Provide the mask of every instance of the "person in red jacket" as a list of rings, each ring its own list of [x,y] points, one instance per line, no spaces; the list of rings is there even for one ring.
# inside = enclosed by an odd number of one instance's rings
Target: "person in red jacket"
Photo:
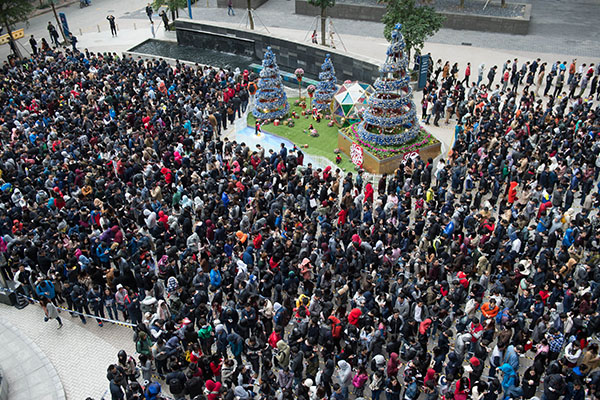
[[[357,326],[358,324],[359,319],[362,314],[362,312],[359,308],[356,308],[352,309],[348,316],[348,323],[353,324],[351,325]]]
[[[211,380],[207,380],[205,384],[206,388],[208,392],[207,397],[208,400],[216,400],[220,398],[220,392],[222,384],[219,382],[215,382]]]
[[[508,203],[512,205],[515,201],[517,198],[517,193],[516,188],[518,185],[518,183],[514,181],[513,180],[510,184],[509,190],[508,193]]]

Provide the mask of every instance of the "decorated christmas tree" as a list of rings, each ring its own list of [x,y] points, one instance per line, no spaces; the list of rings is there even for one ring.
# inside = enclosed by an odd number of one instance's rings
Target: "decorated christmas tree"
[[[380,68],[380,76],[374,84],[375,93],[370,96],[367,104],[367,108],[363,114],[363,120],[358,127],[357,135],[362,141],[380,146],[398,146],[410,141],[416,137],[420,129],[414,104],[412,100],[412,92],[409,85],[410,77],[407,70],[408,60],[405,51],[405,44],[401,32],[401,25],[397,24],[392,32],[392,40],[386,54],[386,61]]]
[[[258,119],[265,120],[270,120],[282,118],[288,113],[289,107],[286,95],[282,87],[282,82],[275,56],[270,47],[267,47],[262,64],[263,69],[260,71],[258,82],[258,89],[256,93],[256,103],[252,114]]]
[[[321,71],[319,75],[320,82],[319,82],[315,91],[314,98],[315,99],[313,103],[315,108],[319,111],[329,110],[332,99],[337,90],[335,72],[331,59],[328,53],[321,67]]]

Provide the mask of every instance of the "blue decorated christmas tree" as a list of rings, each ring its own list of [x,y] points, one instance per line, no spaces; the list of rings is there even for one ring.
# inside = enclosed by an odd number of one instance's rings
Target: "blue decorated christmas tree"
[[[392,32],[392,41],[388,48],[386,61],[380,68],[380,76],[374,84],[375,93],[368,98],[368,108],[364,111],[363,120],[358,127],[357,135],[361,140],[380,146],[397,146],[413,140],[419,132],[420,128],[416,114],[415,106],[412,100],[412,91],[409,85],[410,79],[408,69],[408,61],[405,51],[405,43],[401,33],[401,25],[397,24]]]
[[[319,74],[320,81],[317,86],[314,96],[314,107],[319,111],[330,110],[330,105],[334,95],[337,91],[335,71],[329,55],[328,53],[321,67],[321,72]]]
[[[274,55],[270,47],[267,47],[262,64],[263,69],[260,72],[257,86],[256,99],[256,103],[253,110],[253,114],[257,119],[266,120],[270,120],[279,119],[287,115],[289,108],[287,97],[282,86],[282,82],[278,66]]]

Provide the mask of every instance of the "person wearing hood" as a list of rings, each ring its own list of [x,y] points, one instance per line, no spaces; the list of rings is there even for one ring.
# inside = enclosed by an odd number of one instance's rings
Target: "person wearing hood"
[[[504,392],[506,396],[510,389],[515,386],[517,378],[516,373],[512,366],[507,363],[505,363],[498,368],[503,374],[502,387]]]
[[[207,394],[206,393],[207,400],[216,400],[220,399],[221,394],[220,393],[222,385],[219,381],[215,382],[214,381],[209,379],[205,383]]]
[[[338,363],[339,372],[338,370],[338,377],[339,383],[342,389],[342,394],[344,399],[348,399],[349,388],[352,384],[352,369],[349,363],[344,360],[340,360]]]
[[[392,377],[396,377],[399,371],[401,364],[398,353],[393,352],[390,354],[390,358],[387,364],[386,372],[387,374],[388,379]]]
[[[244,347],[244,341],[242,337],[238,334],[234,332],[227,334],[227,339],[233,355],[241,366],[242,360],[241,355],[243,351]]]
[[[290,361],[290,348],[288,344],[283,340],[279,340],[276,345],[278,350],[275,358],[280,368],[287,369],[289,365]]]

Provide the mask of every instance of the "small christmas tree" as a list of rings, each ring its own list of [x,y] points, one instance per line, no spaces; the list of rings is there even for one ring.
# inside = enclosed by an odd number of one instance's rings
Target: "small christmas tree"
[[[287,97],[282,87],[282,82],[275,56],[270,47],[267,47],[262,64],[263,68],[260,73],[257,85],[258,89],[256,93],[256,103],[252,114],[258,119],[265,120],[269,120],[280,119],[287,115],[289,109],[289,105],[287,101]]]
[[[392,32],[392,41],[387,50],[387,59],[380,69],[380,76],[374,84],[375,93],[368,99],[368,108],[364,111],[363,120],[360,124],[357,131],[358,137],[364,141],[381,146],[397,146],[410,141],[416,137],[420,129],[414,104],[412,100],[412,92],[409,85],[410,77],[407,71],[408,61],[405,52],[405,44],[401,32],[401,25],[397,24]]]
[[[320,81],[317,86],[314,96],[314,107],[319,111],[328,110],[334,95],[337,90],[335,72],[333,65],[330,59],[330,55],[328,53],[321,67],[322,72],[319,73],[319,77]]]

